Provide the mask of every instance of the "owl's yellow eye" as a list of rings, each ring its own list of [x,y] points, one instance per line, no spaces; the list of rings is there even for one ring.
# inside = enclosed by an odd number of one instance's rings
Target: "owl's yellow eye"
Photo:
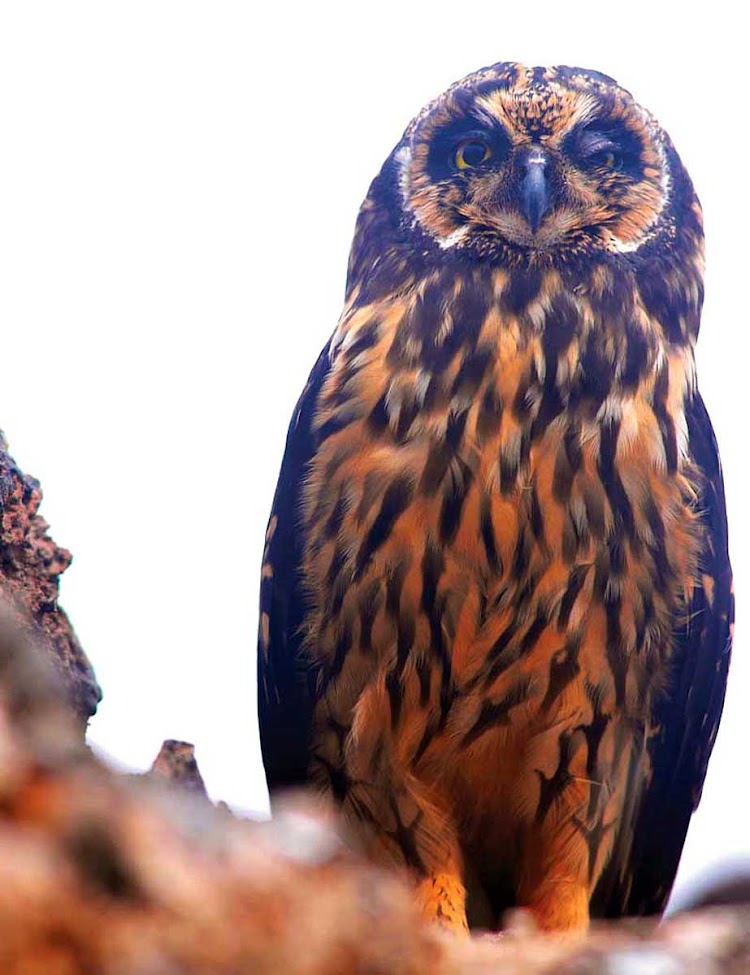
[[[589,171],[610,172],[617,172],[629,166],[633,168],[637,167],[641,152],[640,144],[634,141],[634,136],[622,127],[609,126],[605,129],[586,129],[573,133],[565,148],[571,155],[574,162],[582,168]]]
[[[621,153],[615,149],[602,149],[598,151],[590,154],[586,159],[587,166],[595,169],[612,171],[612,172],[620,170],[623,165],[623,157]]]
[[[488,145],[483,141],[476,139],[472,139],[461,143],[458,148],[455,155],[455,164],[457,168],[462,170],[477,167],[488,159],[491,155],[491,151]]]

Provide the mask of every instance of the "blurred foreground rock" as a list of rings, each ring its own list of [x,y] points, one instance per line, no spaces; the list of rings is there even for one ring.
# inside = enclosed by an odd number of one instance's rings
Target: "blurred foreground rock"
[[[396,877],[363,864],[345,850],[325,812],[312,805],[288,808],[271,824],[250,824],[212,806],[196,784],[200,778],[190,745],[169,741],[150,777],[119,776],[94,759],[81,741],[80,729],[44,657],[7,612],[0,615],[0,974],[5,975],[287,975],[418,975],[510,975],[514,973],[569,975],[666,975],[750,973],[750,915],[743,909],[682,916],[661,927],[625,925],[596,933],[578,945],[535,935],[518,923],[503,937],[459,941],[423,924],[416,915],[408,888]]]
[[[433,970],[440,953],[430,934],[417,923],[408,893],[396,879],[363,867],[346,853],[332,828],[316,813],[291,811],[274,824],[249,824],[213,807],[205,797],[151,779],[120,776],[100,764],[82,744],[78,728],[42,656],[6,614],[0,621],[0,971],[5,975],[49,975],[227,973],[420,972]]]
[[[35,633],[35,640],[60,673],[70,699],[83,727],[95,710],[102,695],[91,665],[80,645],[65,613],[58,605],[59,577],[72,561],[70,553],[56,545],[47,533],[48,525],[37,513],[43,496],[38,482],[21,471],[7,452],[7,444],[0,430],[0,599],[11,605],[20,623]]]

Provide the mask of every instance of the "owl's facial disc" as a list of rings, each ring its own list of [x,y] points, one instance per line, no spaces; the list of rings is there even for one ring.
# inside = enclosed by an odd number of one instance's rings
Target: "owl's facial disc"
[[[624,91],[614,86],[605,94],[581,90],[549,80],[543,83],[450,91],[413,124],[397,155],[403,206],[417,224],[444,248],[471,249],[485,256],[497,243],[537,254],[574,248],[623,252],[636,250],[650,235],[667,200],[669,185],[665,152],[649,118]]]

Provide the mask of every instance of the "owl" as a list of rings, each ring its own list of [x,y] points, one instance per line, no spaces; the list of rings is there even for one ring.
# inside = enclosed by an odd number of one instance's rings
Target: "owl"
[[[451,929],[496,928],[508,907],[526,907],[543,930],[581,931],[593,917],[660,913],[666,902],[718,728],[729,661],[733,607],[722,474],[714,434],[696,385],[694,354],[703,297],[703,237],[700,204],[673,144],[651,115],[609,77],[590,70],[499,63],[456,83],[417,114],[372,184],[357,220],[341,320],[310,374],[292,419],[268,530],[262,571],[258,679],[262,752],[272,798],[282,788],[304,785],[330,795],[369,858],[405,871],[423,914]]]

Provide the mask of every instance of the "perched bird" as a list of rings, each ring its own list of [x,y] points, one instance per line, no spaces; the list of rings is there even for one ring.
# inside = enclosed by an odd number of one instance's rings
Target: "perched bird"
[[[333,796],[373,859],[406,868],[425,914],[454,929],[497,926],[506,907],[525,906],[543,929],[583,930],[591,917],[660,912],[670,891],[691,813],[697,804],[723,705],[733,614],[723,483],[714,434],[696,385],[694,355],[703,295],[703,217],[692,184],[667,134],[613,79],[590,70],[499,63],[460,80],[417,115],[373,182],[357,220],[342,317],[309,378],[292,420],[268,531],[262,576],[259,652],[259,705],[263,755],[270,791],[307,783]]]

